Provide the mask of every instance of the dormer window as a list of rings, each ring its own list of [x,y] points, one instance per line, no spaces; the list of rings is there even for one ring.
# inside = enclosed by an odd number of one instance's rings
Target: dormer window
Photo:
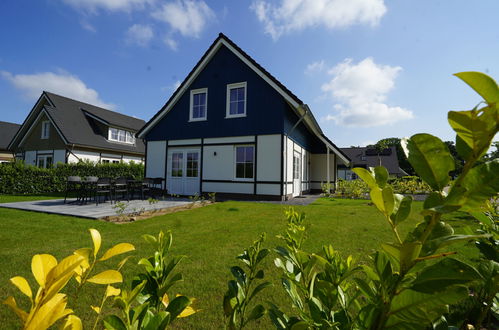
[[[43,121],[42,124],[41,139],[48,139],[50,135],[50,121]]]
[[[130,144],[135,144],[135,138],[132,132],[127,131],[120,129],[110,127],[109,129],[108,136],[108,140],[118,142]]]
[[[245,117],[246,115],[246,82],[242,82],[240,83],[236,83],[227,85],[227,99],[226,118],[230,118]]]
[[[198,121],[207,120],[207,105],[208,89],[206,88],[201,89],[191,90],[190,95],[190,114],[189,121]]]

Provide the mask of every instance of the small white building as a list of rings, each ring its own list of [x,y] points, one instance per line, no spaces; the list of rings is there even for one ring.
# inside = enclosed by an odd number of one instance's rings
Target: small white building
[[[335,183],[338,164],[349,165],[349,159],[323,133],[308,106],[303,102],[234,43],[221,33],[160,111],[137,133],[137,137],[146,140],[146,177],[164,177],[167,191],[172,194],[189,195],[215,192],[219,195],[229,195],[239,198],[275,199],[280,200],[298,196],[302,193],[321,189],[321,183]]]
[[[135,138],[135,133],[146,123],[142,120],[138,119],[82,102],[44,91],[11,141],[8,147],[15,154],[17,159],[23,159],[27,165],[43,167],[49,167],[57,163],[69,163],[81,161],[91,161],[97,163],[112,163],[127,162],[143,163],[145,148],[143,141]]]

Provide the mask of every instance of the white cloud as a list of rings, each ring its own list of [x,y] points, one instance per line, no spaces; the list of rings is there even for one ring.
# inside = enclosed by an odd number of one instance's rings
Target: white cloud
[[[154,33],[151,27],[147,25],[134,24],[130,27],[126,33],[126,43],[131,44],[137,45],[143,47],[147,46],[153,37]]]
[[[254,11],[259,21],[264,23],[265,33],[270,34],[274,40],[278,39],[281,35],[295,31],[299,31],[311,27],[323,26],[329,29],[342,28],[357,24],[363,24],[374,26],[378,24],[381,18],[386,12],[386,7],[383,0],[281,0],[280,5],[275,5],[266,0],[254,0],[250,8]]]
[[[84,29],[90,32],[96,33],[97,31],[97,29],[91,24],[85,20],[81,20],[80,23],[80,24],[82,27]]]
[[[396,77],[403,68],[376,64],[372,58],[367,58],[356,64],[352,63],[352,59],[347,59],[332,68],[328,73],[333,76],[330,81],[322,86],[322,90],[331,94],[339,103],[334,105],[335,114],[326,116],[326,120],[333,120],[338,124],[348,126],[358,126],[363,127],[378,126],[392,124],[399,121],[413,118],[413,114],[410,110],[397,106],[390,106],[385,103],[387,94],[394,88]]]
[[[158,10],[151,14],[153,18],[168,23],[174,31],[180,32],[183,36],[194,37],[199,37],[201,33],[209,22],[215,19],[215,14],[211,8],[203,1],[185,0],[178,0],[166,3]]]
[[[305,74],[310,74],[322,72],[325,68],[325,61],[323,60],[319,60],[321,61],[318,61],[308,64],[305,70]]]
[[[24,92],[25,96],[32,100],[36,100],[44,90],[62,95],[71,98],[98,106],[110,109],[114,109],[115,105],[107,103],[101,100],[97,91],[87,87],[85,83],[76,76],[64,71],[56,73],[50,72],[31,74],[19,74],[15,75],[9,72],[1,71],[0,75],[9,82],[16,88]]]
[[[178,49],[178,44],[175,40],[168,36],[164,38],[164,43],[171,49],[175,51],[179,50]]]
[[[65,3],[77,9],[82,10],[93,13],[95,13],[100,9],[111,11],[123,11],[128,12],[134,9],[140,9],[144,8],[146,4],[151,4],[156,0],[61,0]]]

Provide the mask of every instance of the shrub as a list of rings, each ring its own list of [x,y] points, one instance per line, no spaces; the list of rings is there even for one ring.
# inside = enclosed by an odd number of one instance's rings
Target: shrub
[[[108,177],[114,178],[119,177],[132,177],[136,179],[142,179],[144,175],[144,165],[135,163],[103,164],[95,164],[91,162],[84,162],[64,164],[60,163],[53,167],[48,169],[31,166],[25,166],[23,161],[19,161],[12,163],[8,163],[0,165],[0,193],[7,194],[32,194],[60,192],[64,192],[66,187],[66,181],[68,176],[78,176],[83,177],[87,176]]]

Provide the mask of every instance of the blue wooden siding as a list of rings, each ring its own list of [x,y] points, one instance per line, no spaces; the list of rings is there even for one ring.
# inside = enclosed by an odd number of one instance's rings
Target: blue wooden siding
[[[165,117],[156,124],[146,135],[146,141],[180,139],[222,137],[263,134],[279,134],[283,132],[283,114],[290,109],[285,100],[269,85],[225,46],[221,46],[212,59],[193,82],[189,88]],[[247,81],[247,90],[246,117],[226,119],[226,100],[227,84]],[[208,88],[207,121],[189,122],[190,89]]]
[[[296,127],[291,131],[293,127],[300,118],[292,109],[285,112],[284,119],[284,133],[290,137],[293,140],[309,151],[313,153],[326,153],[326,148],[323,142],[318,139],[315,134],[311,133],[309,129],[302,122]]]

